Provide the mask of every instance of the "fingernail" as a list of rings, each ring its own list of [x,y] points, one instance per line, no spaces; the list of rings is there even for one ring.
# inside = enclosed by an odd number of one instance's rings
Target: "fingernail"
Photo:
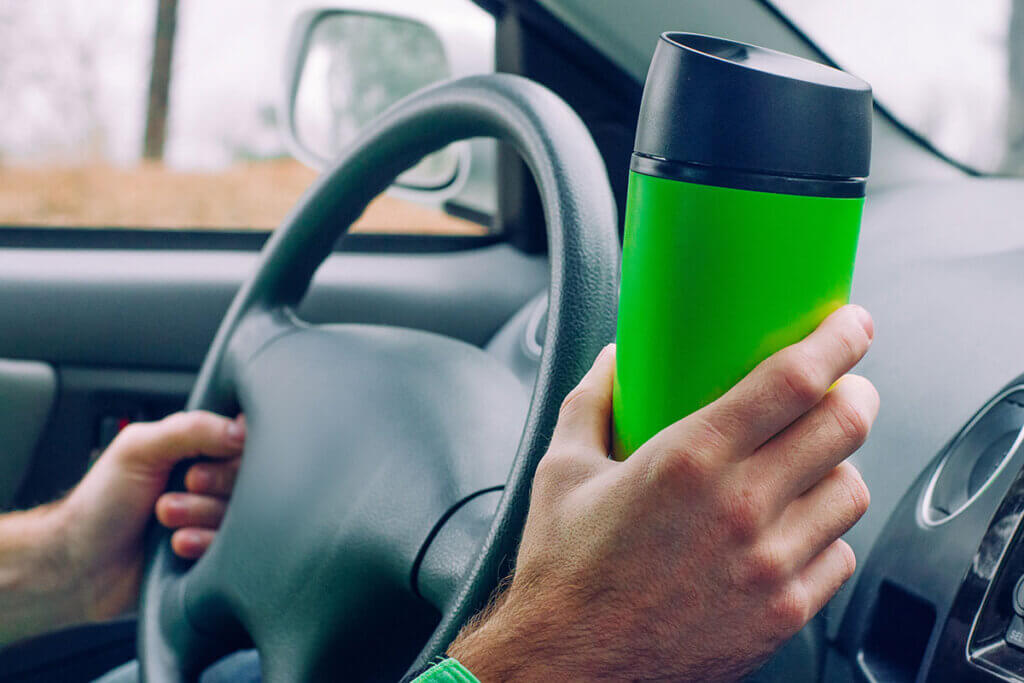
[[[869,339],[872,340],[874,335],[874,326],[873,321],[869,313],[863,308],[859,306],[855,306],[855,309],[858,319]]]
[[[163,504],[169,512],[182,512],[185,508],[184,502],[180,496],[175,494],[165,494],[163,498]]]
[[[199,533],[189,530],[185,530],[181,532],[182,537],[181,541],[185,544],[194,548],[198,547],[202,543],[202,539]]]
[[[240,445],[244,442],[245,435],[245,431],[241,424],[237,421],[231,421],[227,427],[226,432],[228,440],[235,444]]]
[[[603,359],[606,356],[614,349],[615,345],[616,344],[612,343],[604,346],[597,356],[597,360]]]

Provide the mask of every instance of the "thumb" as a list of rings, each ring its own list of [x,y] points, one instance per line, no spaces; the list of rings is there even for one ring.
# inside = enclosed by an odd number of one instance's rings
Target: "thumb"
[[[237,456],[242,452],[245,438],[245,424],[242,416],[234,420],[205,411],[191,411],[174,414],[156,422],[130,424],[114,439],[109,448],[122,462],[131,467],[151,468],[157,471],[168,471],[179,461],[201,455],[222,458]]]
[[[565,398],[561,407],[557,424],[552,436],[550,450],[564,450],[591,453],[605,459],[610,451],[610,428],[614,369],[615,365],[615,344],[609,344],[600,352],[593,365],[580,382]]]

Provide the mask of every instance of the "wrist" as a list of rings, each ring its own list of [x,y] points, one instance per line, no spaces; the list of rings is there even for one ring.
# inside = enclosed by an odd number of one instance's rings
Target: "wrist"
[[[60,502],[21,512],[13,513],[4,519],[0,541],[4,555],[11,561],[4,563],[10,585],[19,588],[32,588],[39,591],[68,595],[77,583],[69,552],[66,518]]]
[[[559,642],[559,629],[554,629],[533,609],[523,608],[511,589],[466,627],[447,650],[447,655],[456,659],[480,680],[489,683],[519,680],[571,680],[571,672],[563,669],[559,663],[548,656],[550,642]]]
[[[65,566],[62,571],[75,579],[72,588],[73,599],[79,610],[77,621],[86,622],[104,621],[121,615],[136,603],[141,570],[138,552],[125,552],[118,548],[107,547],[96,534],[110,532],[104,527],[115,520],[104,520],[98,525],[89,510],[95,510],[96,503],[81,494],[77,489],[57,505],[53,512],[55,528],[54,537],[60,540],[64,555]]]
[[[408,683],[482,683],[479,679],[457,659],[450,657],[431,665],[425,670]]]
[[[88,621],[88,576],[83,573],[82,563],[74,549],[74,511],[69,509],[68,498],[27,511],[25,516],[32,516],[30,541],[36,552],[28,552],[33,557],[31,571],[35,572],[31,580],[46,589],[48,602],[59,601],[60,605],[51,605],[55,619],[60,620],[52,628]]]
[[[0,643],[27,637],[85,620],[85,602],[68,551],[65,516],[59,503],[21,512],[9,513],[0,517],[0,611],[6,617],[0,621]]]
[[[462,630],[457,638],[449,647],[446,654],[457,660],[482,682],[493,683],[523,678],[521,667],[521,656],[515,653],[523,644],[511,642],[500,621],[501,617],[496,613],[492,613],[486,618],[470,625]]]

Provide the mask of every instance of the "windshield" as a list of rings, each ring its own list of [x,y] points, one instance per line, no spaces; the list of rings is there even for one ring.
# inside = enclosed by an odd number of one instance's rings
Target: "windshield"
[[[771,0],[775,5],[841,67],[871,82],[877,100],[897,119],[947,156],[982,173],[1024,176],[1024,0],[985,0],[977,3],[960,0],[857,0]]]

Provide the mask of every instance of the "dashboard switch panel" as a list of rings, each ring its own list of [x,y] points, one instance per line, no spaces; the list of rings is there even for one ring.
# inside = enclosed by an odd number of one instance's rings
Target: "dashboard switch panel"
[[[1014,615],[1006,632],[1005,639],[1008,644],[1018,649],[1024,650],[1024,620],[1018,615]]]

